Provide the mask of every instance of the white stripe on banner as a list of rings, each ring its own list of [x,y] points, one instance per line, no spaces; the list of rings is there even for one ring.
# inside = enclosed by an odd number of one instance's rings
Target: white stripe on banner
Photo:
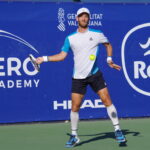
[[[63,23],[62,23],[57,26],[60,31],[65,31],[65,27]]]

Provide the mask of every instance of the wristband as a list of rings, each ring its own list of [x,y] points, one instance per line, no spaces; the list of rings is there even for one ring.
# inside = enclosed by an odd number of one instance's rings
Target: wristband
[[[44,62],[48,62],[49,60],[48,61],[48,56],[43,56],[43,58]]]
[[[112,57],[110,56],[108,56],[107,58],[107,62],[108,64],[111,60],[112,62]]]

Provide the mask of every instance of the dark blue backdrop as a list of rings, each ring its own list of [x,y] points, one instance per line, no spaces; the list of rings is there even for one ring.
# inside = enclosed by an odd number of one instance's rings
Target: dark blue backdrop
[[[70,101],[71,81],[73,65],[73,59],[72,52],[70,52],[67,58],[62,62],[45,63],[41,65],[41,71],[36,73],[27,58],[29,53],[31,53],[36,56],[47,55],[51,55],[59,53],[65,38],[68,34],[76,30],[75,14],[79,7],[87,7],[91,12],[91,17],[90,28],[99,29],[103,31],[113,45],[114,51],[113,58],[116,63],[123,66],[123,69],[119,72],[108,67],[106,63],[106,52],[103,46],[100,44],[100,52],[98,60],[100,69],[104,74],[112,99],[118,110],[119,117],[135,117],[150,116],[150,57],[149,53],[150,37],[150,5],[140,4],[108,4],[88,3],[84,4],[72,3],[45,3],[17,2],[9,3],[1,2],[0,5],[0,123],[21,122],[60,120],[65,120],[69,119],[70,105]],[[91,89],[88,89],[80,114],[80,119],[101,118],[107,118],[106,111],[98,97]],[[127,33],[131,30],[134,32]],[[39,54],[34,51],[38,50]]]

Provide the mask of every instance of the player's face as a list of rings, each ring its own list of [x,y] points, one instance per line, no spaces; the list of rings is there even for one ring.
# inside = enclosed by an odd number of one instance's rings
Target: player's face
[[[85,28],[89,27],[88,26],[89,20],[89,15],[85,13],[80,15],[77,17],[77,20],[80,27]]]

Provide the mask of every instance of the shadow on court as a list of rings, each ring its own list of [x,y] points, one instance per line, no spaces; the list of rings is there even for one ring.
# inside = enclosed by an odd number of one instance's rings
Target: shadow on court
[[[87,143],[94,142],[94,141],[108,139],[108,138],[115,139],[114,132],[106,132],[102,133],[92,134],[83,135],[79,135],[79,137],[85,136],[89,137],[93,137],[87,140],[83,141],[81,141],[78,145],[77,143],[76,147],[79,146],[80,146]],[[140,132],[131,131],[127,129],[123,130],[122,131],[124,135],[132,134],[132,136],[139,136],[140,134]],[[127,141],[123,143],[119,143],[121,144],[118,143],[121,148],[122,147],[126,147],[127,145]],[[67,134],[68,136],[72,136],[68,133]]]

